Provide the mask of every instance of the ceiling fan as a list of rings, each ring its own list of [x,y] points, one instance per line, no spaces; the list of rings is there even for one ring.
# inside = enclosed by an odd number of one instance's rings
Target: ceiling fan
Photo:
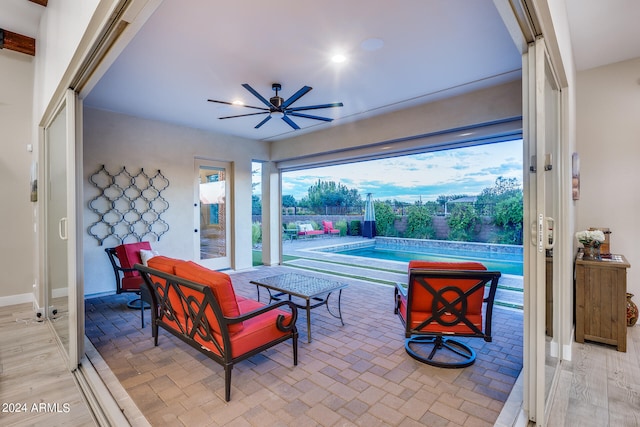
[[[295,130],[301,129],[289,116],[299,117],[329,122],[333,120],[332,118],[318,116],[300,113],[300,111],[338,107],[343,107],[343,102],[297,107],[291,107],[292,104],[311,90],[313,89],[307,85],[303,87],[286,100],[285,100],[277,94],[281,89],[281,84],[277,83],[272,83],[272,88],[275,92],[275,96],[267,100],[247,83],[241,85],[250,92],[264,104],[268,108],[245,105],[240,106],[253,109],[262,110],[261,112],[221,117],[218,119],[225,119],[264,114],[269,114],[262,121],[254,127],[259,128],[272,118],[280,118]],[[239,105],[230,102],[208,99],[209,102],[231,105]]]

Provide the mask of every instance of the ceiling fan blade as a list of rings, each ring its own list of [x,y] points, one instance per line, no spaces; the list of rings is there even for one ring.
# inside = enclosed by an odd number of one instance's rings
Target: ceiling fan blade
[[[257,129],[261,127],[264,124],[271,119],[271,115],[268,115],[267,117],[255,126],[255,129]]]
[[[268,113],[270,111],[265,111],[263,112],[252,113],[237,115],[227,116],[223,117],[219,117],[219,119],[226,119],[233,118],[250,116],[264,114]]]
[[[312,90],[312,87],[306,86],[304,86],[293,95],[286,100],[281,106],[282,110],[286,108],[293,103],[303,96],[311,90]]]
[[[318,116],[309,115],[301,113],[293,112],[289,112],[286,114],[293,116],[311,119],[318,120],[320,120],[328,122],[333,121],[333,118],[322,117]]]
[[[271,103],[262,96],[254,89],[248,84],[244,83],[246,84],[242,84],[243,87],[250,92],[268,107],[271,109],[273,106]]]
[[[235,104],[231,102],[223,101],[209,99],[206,101],[210,102],[217,103],[234,106],[238,107],[242,107],[256,109],[262,110],[269,111],[269,109],[262,107],[258,107],[241,104]]]
[[[294,130],[299,130],[300,128],[297,124],[290,119],[287,115],[284,115],[282,118],[285,122],[291,126]]]
[[[337,102],[339,103],[334,103],[318,105],[309,106],[297,107],[287,108],[287,112],[292,111],[302,111],[307,110],[320,109],[336,107],[342,107],[344,103],[340,102]]]

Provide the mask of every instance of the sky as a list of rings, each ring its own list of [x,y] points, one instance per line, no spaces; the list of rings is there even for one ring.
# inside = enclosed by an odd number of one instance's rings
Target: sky
[[[512,141],[398,157],[288,172],[282,173],[282,195],[293,195],[297,202],[307,195],[309,187],[319,180],[339,182],[351,189],[357,189],[364,200],[368,193],[372,193],[374,200],[395,200],[411,203],[418,201],[435,201],[439,195],[477,195],[485,188],[493,186],[498,177],[515,178],[522,184],[522,140]]]

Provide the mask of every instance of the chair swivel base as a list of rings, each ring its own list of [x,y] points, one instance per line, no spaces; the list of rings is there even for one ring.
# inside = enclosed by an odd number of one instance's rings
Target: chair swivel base
[[[445,368],[461,368],[469,366],[475,362],[476,356],[475,351],[466,345],[458,341],[448,338],[440,336],[423,336],[419,335],[408,338],[405,343],[406,352],[413,358],[419,361],[433,366]],[[438,351],[440,351],[440,357],[436,358]],[[416,351],[419,347],[420,351]],[[446,354],[441,353],[446,351]]]
[[[144,302],[141,298],[137,298],[132,300],[127,303],[127,307],[133,309],[141,309],[141,305],[143,305],[145,310],[146,309],[150,309],[150,305],[145,301]]]

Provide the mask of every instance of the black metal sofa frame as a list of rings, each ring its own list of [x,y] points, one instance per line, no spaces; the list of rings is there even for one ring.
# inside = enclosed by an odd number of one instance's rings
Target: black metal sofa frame
[[[225,375],[225,400],[230,401],[231,383],[231,372],[234,365],[288,339],[292,339],[293,357],[293,364],[297,366],[298,354],[298,334],[296,326],[297,308],[291,301],[280,301],[243,314],[237,317],[225,317],[219,304],[211,288],[137,263],[134,268],[139,271],[144,279],[144,284],[150,295],[152,310],[152,335],[154,339],[154,345],[158,346],[158,328],[161,327],[224,367]],[[275,321],[277,329],[285,334],[233,357],[232,339],[229,327],[280,308],[291,310],[291,321],[286,325],[284,315],[278,314]],[[180,307],[174,307],[176,300],[168,295],[178,295]],[[216,319],[210,319],[212,312]],[[181,312],[185,315],[175,316]]]

